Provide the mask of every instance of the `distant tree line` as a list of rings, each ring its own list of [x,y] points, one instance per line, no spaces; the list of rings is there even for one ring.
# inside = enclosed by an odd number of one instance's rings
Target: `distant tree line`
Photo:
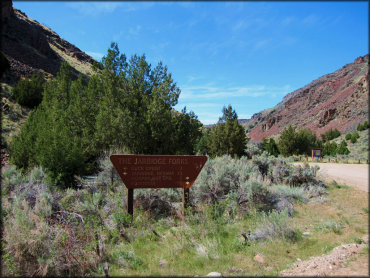
[[[344,139],[338,146],[335,142],[330,141],[342,135],[338,129],[331,129],[321,135],[321,139],[317,138],[316,134],[308,128],[304,128],[297,131],[294,126],[290,126],[281,132],[279,141],[276,143],[273,138],[266,139],[264,137],[259,144],[261,149],[272,155],[277,156],[280,154],[284,156],[299,155],[311,155],[312,148],[321,148],[323,156],[329,155],[330,156],[334,156],[337,154],[350,154]]]

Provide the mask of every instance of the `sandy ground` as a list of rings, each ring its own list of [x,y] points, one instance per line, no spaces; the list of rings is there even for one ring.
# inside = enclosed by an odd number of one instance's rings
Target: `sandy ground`
[[[285,270],[280,273],[283,276],[344,276],[348,277],[359,276],[369,277],[369,256],[361,251],[368,245],[369,239],[367,234],[363,239],[363,244],[347,244],[336,247],[330,254],[312,257],[309,260],[297,262],[292,268]],[[344,184],[358,188],[369,193],[369,166],[362,164],[345,164],[323,163],[308,163],[312,166],[316,165],[321,166],[318,175],[324,180],[328,182],[335,180],[340,184]],[[303,164],[301,163],[293,163],[296,164]]]
[[[310,258],[309,260],[297,262],[291,269],[285,270],[280,273],[283,276],[324,276],[345,276],[349,277],[358,276],[362,276],[369,277],[369,272],[368,268],[369,266],[367,254],[361,254],[363,250],[367,245],[368,237],[363,237],[364,243],[360,244],[344,244],[334,248],[330,254]]]
[[[347,164],[325,163],[308,163],[312,166],[317,165],[320,167],[318,174],[324,181],[330,182],[334,180],[340,184],[344,184],[358,188],[364,191],[369,192],[369,165],[365,164]],[[302,163],[293,163],[295,164],[302,165]]]

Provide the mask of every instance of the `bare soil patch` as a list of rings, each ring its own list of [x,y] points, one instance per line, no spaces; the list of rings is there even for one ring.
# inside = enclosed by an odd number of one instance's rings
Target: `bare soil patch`
[[[367,245],[369,236],[363,237],[364,243],[358,244],[344,244],[334,248],[330,254],[318,256],[319,257],[311,257],[309,260],[297,262],[292,269],[282,271],[281,276],[369,276],[368,266],[369,266],[367,255],[362,252]]]
[[[332,182],[334,180],[340,184],[344,184],[350,186],[352,186],[364,191],[369,192],[369,165],[365,164],[346,164],[324,163],[309,163],[310,166],[314,166],[316,165],[320,167],[318,174],[322,179],[328,182]],[[296,165],[303,165],[303,163],[293,163]]]

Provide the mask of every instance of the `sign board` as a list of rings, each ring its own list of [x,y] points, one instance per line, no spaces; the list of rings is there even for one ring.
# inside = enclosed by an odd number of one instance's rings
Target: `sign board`
[[[110,159],[117,171],[123,182],[128,189],[143,188],[183,188],[187,189],[192,186],[207,160],[207,156],[174,155],[111,155]]]
[[[312,148],[312,160],[313,162],[314,158],[320,159],[321,157],[321,148]]]

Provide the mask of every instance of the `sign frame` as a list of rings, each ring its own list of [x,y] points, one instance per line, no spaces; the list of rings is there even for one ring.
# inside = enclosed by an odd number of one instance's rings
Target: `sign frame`
[[[208,156],[184,155],[136,155],[112,154],[110,159],[117,172],[127,189],[127,212],[133,216],[133,205],[134,189],[141,188],[183,188],[183,216],[185,215],[185,211],[189,204],[190,196],[190,187],[192,186],[208,159]]]

